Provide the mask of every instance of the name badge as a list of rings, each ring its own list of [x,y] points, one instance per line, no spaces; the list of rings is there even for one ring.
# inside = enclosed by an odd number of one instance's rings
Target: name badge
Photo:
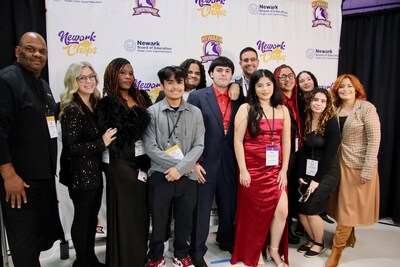
[[[306,166],[306,175],[313,176],[315,176],[318,170],[318,162],[317,160],[307,159]]]
[[[266,166],[277,166],[279,163],[279,147],[277,146],[267,146],[266,149]]]
[[[102,154],[102,162],[109,164],[110,162],[110,160],[109,149],[106,149]]]
[[[295,139],[295,152],[297,152],[299,148],[299,139],[297,136]]]
[[[175,145],[164,151],[166,152],[166,153],[176,159],[181,160],[185,157],[184,156],[178,144]]]
[[[138,180],[142,181],[143,182],[147,182],[147,177],[148,179],[147,173],[139,169],[138,172]]]
[[[143,144],[142,140],[137,140],[139,141],[135,142],[135,157],[137,157],[145,154],[144,151]]]
[[[57,128],[56,121],[54,116],[46,116],[47,123],[49,132],[51,138],[55,138],[58,137],[58,133]]]

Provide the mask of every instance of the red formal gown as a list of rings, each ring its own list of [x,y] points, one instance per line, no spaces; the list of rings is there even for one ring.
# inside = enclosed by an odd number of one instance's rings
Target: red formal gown
[[[283,119],[268,120],[262,119],[259,125],[265,134],[258,135],[255,139],[251,139],[248,130],[245,135],[244,148],[246,166],[251,178],[250,187],[247,188],[239,184],[237,196],[237,208],[234,250],[231,263],[234,264],[240,261],[249,266],[257,266],[260,254],[266,247],[269,243],[270,236],[269,231],[279,199],[283,191],[278,188],[277,178],[282,165],[282,155],[281,138],[283,127]],[[273,130],[273,134],[274,146],[279,146],[279,165],[275,166],[266,166],[266,146],[272,144],[269,124]],[[286,224],[285,229],[280,244],[279,249],[280,255],[284,255],[284,260],[288,265],[288,229]]]

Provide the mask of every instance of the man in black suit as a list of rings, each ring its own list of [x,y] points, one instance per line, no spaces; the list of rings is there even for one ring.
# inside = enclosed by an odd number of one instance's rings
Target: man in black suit
[[[12,65],[0,70],[0,172],[1,176],[0,189],[0,195],[4,221],[6,227],[9,245],[14,265],[18,267],[40,267],[39,257],[41,251],[51,248],[55,240],[62,238],[63,234],[59,217],[55,185],[55,180],[57,153],[56,105],[48,84],[40,76],[41,71],[45,67],[47,59],[47,46],[42,36],[33,32],[24,33],[15,51],[17,61]]]
[[[209,232],[210,214],[214,198],[215,197],[218,209],[218,216],[219,222],[216,240],[221,250],[232,251],[234,239],[234,219],[236,207],[237,164],[233,146],[234,124],[234,118],[239,107],[243,102],[243,97],[239,95],[239,99],[234,101],[230,100],[228,92],[228,87],[234,71],[234,66],[232,61],[225,57],[217,57],[210,65],[209,70],[209,74],[213,81],[212,85],[201,90],[196,90],[189,95],[188,102],[198,107],[202,113],[206,130],[205,137],[205,149],[196,167],[198,176],[198,197],[197,208],[194,215],[194,222],[192,234],[190,255],[193,263],[196,267],[202,267],[207,266],[204,260],[204,256],[207,250],[205,243]]]
[[[239,86],[240,88],[240,94],[246,97],[248,89],[250,78],[254,72],[258,69],[259,65],[258,53],[257,52],[254,48],[250,47],[245,47],[240,53],[239,60],[239,64],[242,70],[242,74],[241,77],[236,78],[235,81]]]

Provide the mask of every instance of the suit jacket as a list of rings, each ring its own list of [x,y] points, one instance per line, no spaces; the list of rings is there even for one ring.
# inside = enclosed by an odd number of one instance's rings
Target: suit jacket
[[[235,83],[237,83],[239,85],[240,89],[240,96],[241,96],[245,98],[247,97],[245,96],[244,96],[243,89],[243,76],[242,74],[241,78],[237,79],[235,79]]]
[[[341,143],[339,148],[339,152],[345,163],[349,167],[355,169],[362,169],[361,177],[369,179],[372,177],[373,171],[377,163],[377,157],[379,149],[381,136],[379,118],[374,105],[367,101],[361,100],[356,100],[356,102],[352,112],[346,120],[343,126]]]
[[[194,105],[200,109],[202,113],[206,131],[205,134],[205,147],[202,155],[199,160],[199,162],[206,171],[206,179],[217,179],[220,170],[225,181],[235,183],[237,178],[237,164],[235,156],[233,143],[234,131],[234,118],[239,107],[243,102],[243,96],[239,96],[238,100],[231,102],[231,115],[227,133],[225,136],[223,125],[222,116],[214,90],[212,86],[203,89],[194,91],[190,94],[187,102]]]
[[[11,162],[19,176],[24,180],[48,179],[53,178],[56,172],[57,152],[57,138],[50,138],[49,132],[46,119],[46,115],[54,115],[57,119],[57,108],[48,84],[42,79],[35,79],[32,74],[25,69],[17,61],[14,64],[5,68],[0,71],[0,165]]]

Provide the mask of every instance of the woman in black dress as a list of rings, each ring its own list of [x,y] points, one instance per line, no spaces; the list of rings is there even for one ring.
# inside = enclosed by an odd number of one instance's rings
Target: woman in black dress
[[[297,175],[300,183],[299,191],[302,196],[299,200],[298,205],[299,217],[310,239],[307,243],[298,248],[298,251],[302,253],[307,257],[317,257],[325,251],[325,246],[323,241],[324,225],[322,218],[318,215],[325,211],[325,206],[330,194],[334,189],[339,181],[340,173],[339,165],[336,154],[340,141],[340,135],[338,123],[335,114],[330,94],[326,89],[316,88],[311,93],[306,105],[305,114],[305,119],[304,142],[303,147],[299,154],[298,171]]]
[[[69,194],[74,206],[74,217],[71,229],[71,235],[76,253],[76,260],[72,267],[97,267],[106,266],[98,261],[94,249],[98,212],[100,208],[103,190],[103,180],[101,170],[101,154],[115,138],[116,129],[107,129],[105,133],[99,130],[93,111],[101,95],[96,87],[98,82],[97,76],[92,66],[86,62],[70,64],[64,80],[65,88],[61,96],[61,110],[60,114],[62,131],[62,140],[63,146],[60,163],[60,182],[68,187]]]
[[[111,144],[109,149],[103,156],[107,185],[107,238],[106,261],[109,266],[120,267],[145,266],[147,247],[149,228],[149,218],[147,194],[146,172],[150,166],[150,160],[143,152],[141,141],[143,135],[150,121],[150,117],[146,109],[152,102],[145,91],[139,91],[134,82],[133,68],[128,60],[121,58],[116,58],[109,63],[105,71],[103,97],[97,106],[96,111],[101,129],[117,128],[117,139]]]

